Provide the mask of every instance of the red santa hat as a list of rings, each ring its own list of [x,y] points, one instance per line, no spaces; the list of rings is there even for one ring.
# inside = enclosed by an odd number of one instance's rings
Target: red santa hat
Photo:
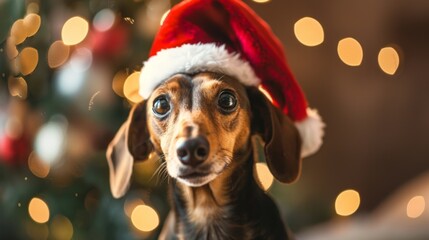
[[[294,121],[301,135],[302,141],[302,157],[307,156],[317,151],[321,145],[324,125],[316,111],[307,107],[307,102],[301,89],[288,67],[281,43],[268,26],[259,16],[240,0],[184,0],[171,9],[155,38],[149,55],[149,59],[145,62],[140,75],[140,95],[146,100],[158,85],[176,73],[195,73],[203,71],[210,71],[223,73],[235,77],[243,84],[247,86],[262,86],[271,96],[274,105],[278,107]]]

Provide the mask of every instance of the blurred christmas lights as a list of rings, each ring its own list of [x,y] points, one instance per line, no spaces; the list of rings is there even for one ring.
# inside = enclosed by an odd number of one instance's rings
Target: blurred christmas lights
[[[139,84],[140,72],[137,71],[128,76],[124,83],[123,90],[124,96],[130,101],[134,103],[137,103],[143,100],[143,99],[139,94]]]
[[[38,63],[39,58],[38,53],[38,52],[35,48],[27,47],[21,51],[21,52],[18,57],[18,68],[21,73],[25,76],[33,72],[35,69]]]
[[[69,219],[67,217],[60,215],[56,215],[53,219],[50,225],[51,232],[50,236],[54,239],[68,240],[72,239],[74,230],[73,231],[73,226]]]
[[[309,17],[304,17],[297,21],[294,26],[294,32],[296,37],[303,45],[308,46],[316,46],[321,44],[324,40],[324,31],[322,26],[316,19]]]
[[[337,214],[341,216],[349,216],[355,213],[359,207],[360,205],[360,196],[358,192],[354,190],[350,189],[349,189],[340,193],[337,197],[335,203],[335,209]]]
[[[103,9],[96,14],[93,20],[93,24],[95,29],[98,31],[103,32],[108,30],[111,29],[115,22],[115,17],[116,19],[115,13],[110,9]]]
[[[54,68],[60,67],[61,66],[68,60],[70,52],[70,48],[69,46],[64,44],[61,40],[58,40],[51,44],[48,51],[48,63],[49,67]]]
[[[84,19],[80,17],[76,16],[71,18],[66,21],[62,28],[61,34],[64,44],[69,45],[74,45],[78,44],[84,40],[88,33],[89,27],[88,22]]]
[[[156,211],[152,208],[146,205],[137,205],[139,206],[135,207],[131,214],[131,221],[134,227],[141,231],[145,232],[149,232],[154,230],[154,229],[158,227],[159,223],[159,217]]]
[[[24,21],[23,19],[19,19],[15,21],[11,28],[10,33],[10,34],[14,39],[15,44],[18,45],[22,43],[26,39],[27,35],[25,28]]]
[[[124,211],[127,216],[131,218],[132,213],[135,208],[140,205],[144,205],[144,203],[142,199],[133,197],[129,197],[131,198],[127,198],[124,203]]]
[[[13,77],[9,77],[8,82],[8,87],[10,95],[14,97],[18,97],[22,99],[26,99],[27,98],[28,88],[27,84],[24,78],[20,77],[15,78]]]
[[[50,171],[50,166],[42,161],[37,155],[35,152],[32,152],[29,157],[28,160],[28,166],[30,171],[36,176],[40,178],[46,178],[48,175]]]
[[[340,40],[337,47],[337,51],[340,58],[346,65],[353,66],[358,66],[361,64],[363,57],[363,50],[360,44],[356,39],[352,38],[345,38],[341,40]]]
[[[400,63],[400,60],[398,52],[392,47],[386,47],[381,49],[378,55],[378,63],[380,67],[385,73],[390,75],[394,75],[398,68]]]
[[[36,136],[34,144],[34,148],[36,153],[44,163],[50,165],[55,163],[59,160],[63,153],[65,148],[65,143],[67,127],[67,121],[64,117],[60,115],[56,115],[47,123],[40,129]]]
[[[407,216],[410,218],[417,218],[421,216],[425,210],[425,200],[423,196],[416,196],[412,198],[411,198],[407,205]]]
[[[45,223],[49,220],[50,214],[49,208],[48,206],[42,199],[35,197],[36,198],[32,198],[30,202],[28,207],[28,211],[30,216],[35,222],[40,223]]]
[[[119,96],[124,97],[124,83],[128,76],[128,74],[126,70],[120,70],[114,75],[112,83],[112,88],[115,93]]]
[[[23,20],[23,22],[25,29],[27,37],[30,37],[36,34],[40,27],[41,23],[41,17],[38,15],[33,13],[29,13]]]

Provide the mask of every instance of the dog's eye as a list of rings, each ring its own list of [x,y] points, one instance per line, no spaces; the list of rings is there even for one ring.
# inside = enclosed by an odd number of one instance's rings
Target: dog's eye
[[[226,113],[230,113],[236,109],[237,104],[237,100],[233,93],[229,91],[226,90],[221,92],[218,98],[218,105],[221,109],[222,111]]]
[[[154,101],[152,110],[156,116],[161,117],[163,117],[167,115],[170,111],[170,104],[168,100],[165,96],[161,96],[154,100]]]

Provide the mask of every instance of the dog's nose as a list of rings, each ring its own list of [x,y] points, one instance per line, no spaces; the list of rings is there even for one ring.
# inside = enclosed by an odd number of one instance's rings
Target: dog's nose
[[[209,154],[209,144],[206,138],[201,136],[191,138],[181,141],[179,140],[177,143],[176,151],[178,158],[182,164],[190,166],[196,166],[206,160]]]

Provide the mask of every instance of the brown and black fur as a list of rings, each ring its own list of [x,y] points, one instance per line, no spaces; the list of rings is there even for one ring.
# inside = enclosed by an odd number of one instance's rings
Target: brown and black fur
[[[109,162],[112,193],[118,198],[126,192],[132,168],[132,160],[145,160],[151,152],[155,152],[164,159],[164,165],[172,178],[170,186],[171,203],[172,208],[160,237],[162,239],[291,239],[286,229],[274,202],[258,185],[254,177],[254,163],[251,136],[258,133],[265,142],[265,150],[266,160],[271,172],[280,182],[292,182],[298,177],[300,170],[300,152],[301,142],[297,130],[291,120],[268,101],[260,91],[252,87],[246,88],[233,78],[222,74],[205,72],[193,75],[178,74],[172,77],[159,86],[147,101],[137,104],[131,112],[130,116],[108,148],[107,155]],[[194,136],[204,136],[210,144],[210,155],[206,161],[194,169],[208,174],[200,178],[192,179],[188,182],[180,177],[182,173],[190,169],[179,162],[174,152],[175,148],[180,139],[187,139]],[[216,104],[217,97],[224,88],[234,92],[238,102],[236,111],[226,114],[219,110]],[[168,116],[161,118],[154,116],[150,107],[159,95],[168,95],[172,108]]]

